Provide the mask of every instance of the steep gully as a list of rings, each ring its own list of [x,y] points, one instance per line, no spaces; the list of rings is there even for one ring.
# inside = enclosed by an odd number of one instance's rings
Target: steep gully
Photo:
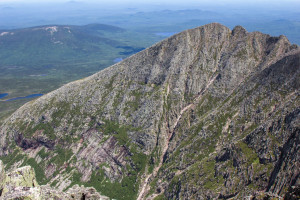
[[[145,198],[149,190],[149,179],[152,177],[156,177],[159,170],[164,162],[164,159],[166,154],[169,147],[169,143],[173,137],[175,133],[175,130],[183,114],[188,110],[195,106],[195,105],[201,98],[206,91],[215,80],[216,79],[218,75],[216,75],[211,78],[206,86],[194,100],[194,101],[182,109],[181,109],[180,113],[175,122],[171,131],[168,125],[168,122],[166,122],[168,131],[168,137],[165,141],[160,158],[158,166],[154,168],[153,172],[148,175],[147,176],[143,182],[137,200],[141,200]],[[147,199],[151,199],[155,198],[158,194],[154,194],[147,198]],[[169,95],[170,89],[169,84],[167,87],[167,96]]]

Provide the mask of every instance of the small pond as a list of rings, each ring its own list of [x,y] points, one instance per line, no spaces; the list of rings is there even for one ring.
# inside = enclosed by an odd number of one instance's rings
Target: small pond
[[[9,93],[0,93],[0,99],[6,97],[8,94]]]
[[[17,97],[6,100],[7,101],[12,101],[21,99],[32,98],[41,96],[44,94],[33,94],[23,97]]]

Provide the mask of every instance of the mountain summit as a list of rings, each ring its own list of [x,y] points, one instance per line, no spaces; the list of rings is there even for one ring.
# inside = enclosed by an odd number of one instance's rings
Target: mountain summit
[[[159,43],[89,77],[68,84],[21,107],[5,121],[0,130],[0,156],[7,169],[28,165],[32,166],[36,171],[39,184],[49,184],[59,190],[66,190],[77,184],[95,188],[101,194],[116,199],[241,199],[245,197],[260,199],[267,198],[293,197],[293,192],[299,190],[299,109],[300,51],[298,46],[290,44],[286,36],[274,37],[257,32],[248,33],[243,27],[238,26],[231,30],[221,24],[213,23],[179,33]]]

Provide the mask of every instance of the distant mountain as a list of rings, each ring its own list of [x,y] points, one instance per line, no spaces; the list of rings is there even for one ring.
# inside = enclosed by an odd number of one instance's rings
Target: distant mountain
[[[299,99],[300,75],[300,48],[296,45],[291,45],[286,36],[274,37],[258,32],[248,32],[239,25],[232,30],[220,24],[213,23],[177,34],[87,78],[72,82],[23,106],[10,116],[0,128],[0,158],[8,169],[30,165],[36,170],[38,184],[48,184],[60,191],[65,191],[77,184],[95,188],[101,194],[117,200],[148,199],[283,199],[296,199],[299,194],[299,173],[300,103]]]
[[[0,118],[20,106],[29,99],[24,99],[12,102],[2,102],[8,99],[27,96],[33,94],[43,94],[55,89],[68,82],[88,76],[133,54],[142,50],[157,41],[159,37],[154,36],[150,38],[142,34],[130,31],[114,26],[99,24],[90,24],[83,26],[55,25],[40,26],[28,28],[12,30],[0,30],[0,93],[9,93],[9,95],[0,102]]]
[[[100,53],[104,58],[109,52],[114,53],[116,57],[119,49],[125,52],[127,51],[121,47],[128,45],[127,43],[121,42],[119,38],[114,38],[114,35],[120,33],[124,33],[126,30],[114,26],[95,24],[83,26],[58,26],[56,25],[44,26],[15,30],[4,30],[0,31],[0,65],[19,65],[17,64],[26,65],[47,64],[50,62],[63,63],[71,61],[75,64],[79,59],[81,62],[83,58],[90,61],[99,58]],[[142,47],[138,47],[136,51],[140,50]]]

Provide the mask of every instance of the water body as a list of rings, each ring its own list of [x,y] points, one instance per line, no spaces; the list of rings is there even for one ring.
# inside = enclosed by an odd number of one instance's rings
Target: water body
[[[8,101],[12,101],[21,99],[32,98],[41,96],[44,94],[33,94],[23,97],[16,97],[11,99],[5,100]]]
[[[30,75],[28,76],[35,77],[48,76],[47,74],[46,74],[40,74],[36,75]]]
[[[171,36],[177,33],[178,32],[159,32],[154,34],[157,36],[170,37]]]
[[[124,59],[122,58],[116,58],[115,60],[114,58],[114,63],[117,63],[122,61]]]
[[[0,99],[6,97],[8,94],[9,93],[0,93]]]

